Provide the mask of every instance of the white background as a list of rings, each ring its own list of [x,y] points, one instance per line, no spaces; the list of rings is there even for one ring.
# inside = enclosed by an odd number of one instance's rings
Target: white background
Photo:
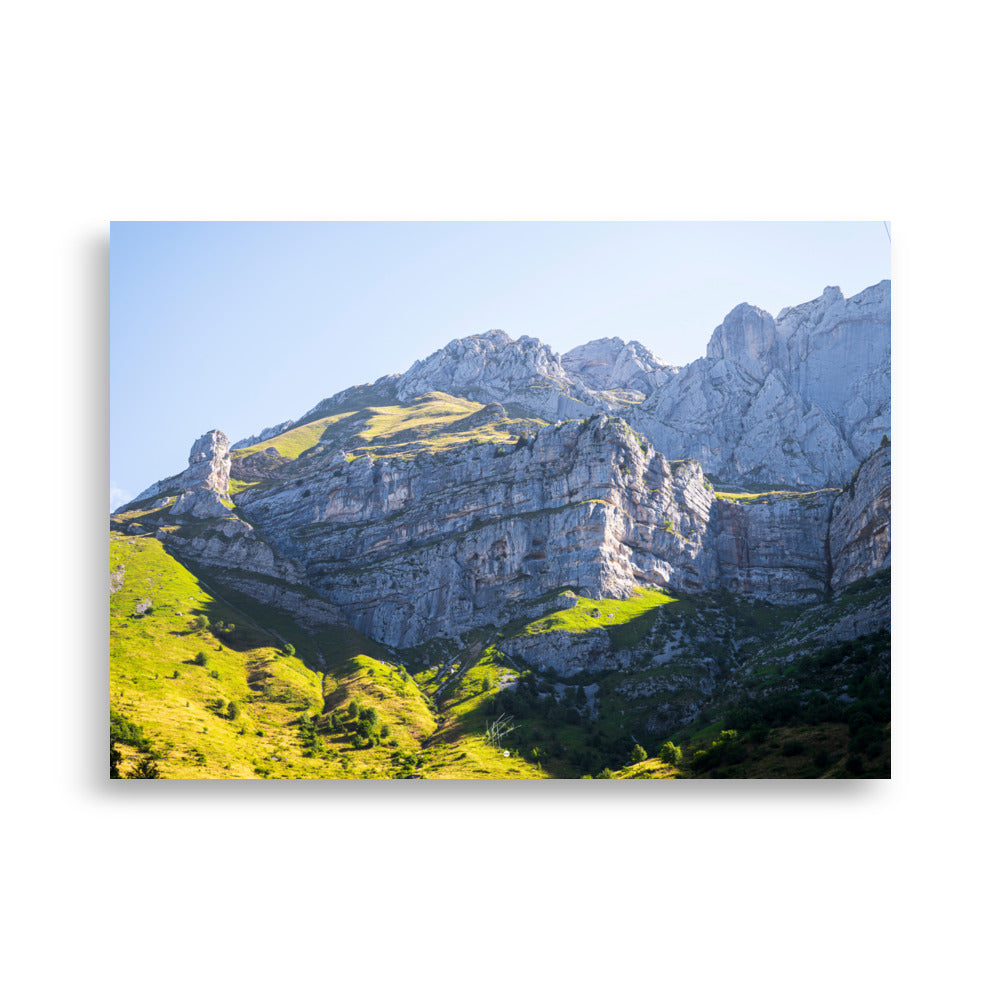
[[[120,992],[148,998],[302,994],[533,996],[982,996],[992,983],[996,718],[995,566],[996,240],[995,59],[977,4],[953,2],[944,17],[911,5],[848,2],[822,8],[790,3],[684,5],[627,3],[217,4],[37,4],[5,14],[0,55],[4,109],[4,488],[6,651],[4,755],[11,788],[4,827],[6,981],[19,998]],[[112,219],[891,219],[894,229],[894,779],[867,783],[535,783],[531,785],[107,782],[107,704],[106,512],[108,389],[107,223]]]

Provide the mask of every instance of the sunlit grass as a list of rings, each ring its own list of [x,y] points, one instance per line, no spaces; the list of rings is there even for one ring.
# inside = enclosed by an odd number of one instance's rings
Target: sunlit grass
[[[676,602],[677,598],[653,589],[637,588],[631,597],[623,600],[608,599],[600,600],[579,597],[574,607],[560,610],[544,616],[524,626],[518,635],[533,635],[561,631],[581,633],[596,629],[627,625],[642,615]]]
[[[249,447],[233,451],[231,456],[235,459],[244,458],[273,447],[284,458],[298,458],[302,453],[318,444],[327,428],[347,418],[355,415],[357,411],[348,411],[331,416],[327,416],[291,429],[272,438],[267,439]]]

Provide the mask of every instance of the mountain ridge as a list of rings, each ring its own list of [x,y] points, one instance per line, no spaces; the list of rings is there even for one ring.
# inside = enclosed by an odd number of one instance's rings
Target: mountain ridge
[[[457,339],[413,364],[402,375],[387,375],[367,385],[351,387],[323,400],[296,421],[285,421],[237,443],[233,449],[259,443],[356,395],[403,402],[432,391],[522,407],[525,412],[550,421],[585,417],[597,412],[626,416],[666,455],[699,459],[707,473],[732,481],[783,482],[788,485],[829,486],[847,481],[856,466],[889,431],[890,280],[881,281],[846,299],[837,286],[828,286],[818,298],[781,310],[777,318],[745,302],[731,310],[709,338],[704,356],[682,367],[664,363],[640,342],[609,338],[590,341],[561,355],[535,337],[513,338],[500,329]],[[785,402],[780,414],[772,413],[774,398],[780,394]],[[806,440],[806,447],[795,447],[796,438]]]
[[[494,706],[515,705],[533,674],[578,687],[591,718],[608,723],[617,704],[638,730],[661,736],[691,726],[713,706],[720,711],[739,698],[776,698],[773,670],[809,672],[828,643],[866,643],[879,679],[888,662],[887,646],[866,639],[889,627],[889,283],[884,281],[846,300],[836,288],[774,317],[745,303],[730,311],[711,336],[705,356],[686,366],[668,366],[637,342],[605,337],[560,355],[539,340],[493,331],[452,341],[402,373],[334,393],[301,416],[231,445],[221,430],[210,431],[193,443],[187,469],[154,483],[112,517],[113,537],[152,536],[170,555],[237,600],[287,615],[305,635],[346,627],[373,641],[436,695],[462,716],[465,699],[486,709],[490,678],[507,677]],[[802,697],[839,697],[822,677]],[[450,657],[467,665],[448,673]]]

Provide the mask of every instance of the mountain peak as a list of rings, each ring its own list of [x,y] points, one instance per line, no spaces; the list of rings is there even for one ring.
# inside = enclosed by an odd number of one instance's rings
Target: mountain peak
[[[566,372],[592,390],[601,391],[630,390],[648,396],[677,369],[667,365],[646,347],[637,341],[624,342],[619,336],[590,341],[572,349],[561,357],[561,363]]]
[[[229,450],[229,439],[221,430],[213,429],[204,434],[193,443],[189,456],[189,466],[193,466],[199,463],[212,460],[216,458],[222,459]]]
[[[474,348],[482,346],[494,349],[501,349],[513,343],[512,338],[504,331],[500,329],[491,329],[482,333],[454,339],[445,346],[444,351]]]
[[[396,394],[401,399],[410,399],[428,392],[437,391],[485,401],[502,401],[509,393],[511,386],[531,384],[541,378],[567,379],[557,356],[551,348],[534,338],[523,336],[514,342],[503,330],[494,329],[481,334],[454,340],[425,359],[415,362],[400,379]]]
[[[767,311],[747,303],[742,303],[731,310],[722,323],[713,333],[706,350],[707,358],[723,358],[735,361],[750,369],[761,369],[769,356],[775,340],[775,320]]]

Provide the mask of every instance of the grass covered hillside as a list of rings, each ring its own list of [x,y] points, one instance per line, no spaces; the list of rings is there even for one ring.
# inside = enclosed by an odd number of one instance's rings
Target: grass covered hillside
[[[295,426],[272,438],[232,452],[233,471],[230,492],[237,493],[251,486],[265,483],[287,464],[331,451],[344,451],[350,461],[368,454],[376,458],[412,458],[419,454],[435,453],[471,444],[492,443],[502,447],[513,445],[521,435],[544,426],[544,421],[528,418],[512,419],[503,409],[434,391],[405,404],[367,405],[352,409],[347,401],[341,410]]]
[[[539,769],[484,745],[480,733],[454,730],[446,739],[431,740],[442,722],[434,704],[386,650],[345,626],[308,634],[287,618],[207,586],[167,553],[154,536],[129,537],[113,531],[110,546],[111,606],[111,712],[112,768],[122,777],[200,778],[541,777]]]

